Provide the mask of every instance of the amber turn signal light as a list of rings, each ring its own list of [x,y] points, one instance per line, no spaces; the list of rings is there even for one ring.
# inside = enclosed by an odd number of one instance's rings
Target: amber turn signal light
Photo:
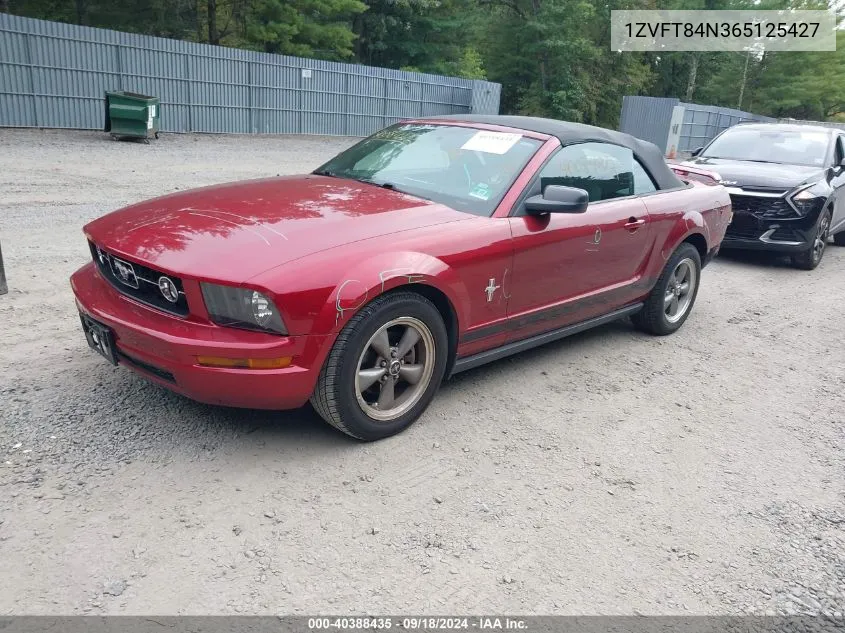
[[[199,365],[210,367],[239,368],[254,369],[278,369],[288,367],[291,363],[292,357],[268,358],[230,358],[207,356],[198,356],[197,359]]]

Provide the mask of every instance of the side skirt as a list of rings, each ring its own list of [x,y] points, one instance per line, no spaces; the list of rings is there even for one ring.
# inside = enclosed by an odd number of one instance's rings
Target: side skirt
[[[451,373],[453,375],[530,349],[625,317],[635,313],[642,309],[644,303],[636,303],[601,316],[536,335],[529,338],[509,343],[499,347],[469,356],[457,359]]]

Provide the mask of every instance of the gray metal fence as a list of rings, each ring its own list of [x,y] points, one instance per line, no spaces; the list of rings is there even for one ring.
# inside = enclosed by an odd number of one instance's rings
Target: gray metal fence
[[[735,109],[681,102],[679,99],[636,96],[624,96],[620,121],[620,130],[642,139],[652,142],[668,153],[685,153],[704,145],[722,131],[742,121],[775,121],[775,119]],[[677,130],[673,130],[672,117],[676,107],[682,108],[682,118]]]
[[[619,130],[641,139],[652,142],[663,150],[666,150],[671,118],[674,107],[679,104],[679,99],[674,99],[639,96],[624,96],[621,110]]]
[[[683,127],[681,129],[678,147],[678,152],[687,152],[705,145],[722,131],[742,121],[751,121],[772,122],[776,119],[735,109],[686,103],[681,103],[685,110]]]
[[[160,97],[162,131],[178,132],[326,134],[364,136],[402,118],[458,113],[498,113],[501,86],[495,83],[277,55],[31,19],[0,13],[0,126],[103,129],[105,91],[124,90]]]

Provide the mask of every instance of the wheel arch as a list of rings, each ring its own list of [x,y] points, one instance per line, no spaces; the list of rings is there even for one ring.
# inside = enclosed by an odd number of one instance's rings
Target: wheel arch
[[[334,286],[313,322],[313,332],[334,335],[329,337],[332,341],[351,318],[367,305],[378,297],[399,291],[410,291],[426,298],[433,303],[443,318],[449,337],[450,350],[447,370],[451,369],[460,336],[460,325],[467,322],[468,315],[469,295],[463,283],[455,270],[439,258],[420,252],[401,251],[382,253],[360,261],[345,270],[342,277],[335,278]]]
[[[699,253],[703,264],[711,247],[712,238],[710,228],[703,215],[697,211],[688,211],[674,223],[664,241],[661,250],[664,263],[683,243],[691,243]]]
[[[831,215],[831,230],[834,226],[838,229],[834,232],[838,233],[845,231],[845,213],[836,225],[833,223],[836,215],[837,207],[837,201],[840,205],[844,204],[842,200],[838,200],[831,194],[822,209],[822,212],[829,211]],[[830,236],[835,234],[831,231]]]
[[[688,243],[694,246],[698,252],[702,262],[704,264],[709,249],[707,240],[703,234],[699,232],[694,232],[687,235],[681,242],[681,244]]]
[[[432,302],[440,314],[446,327],[449,347],[446,369],[444,377],[449,378],[456,359],[457,346],[459,335],[459,327],[458,316],[454,306],[445,292],[435,286],[424,283],[410,283],[395,286],[385,294],[390,294],[404,291],[419,294]]]

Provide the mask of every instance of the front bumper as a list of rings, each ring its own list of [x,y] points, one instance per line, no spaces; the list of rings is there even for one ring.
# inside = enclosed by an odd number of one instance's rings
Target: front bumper
[[[78,309],[113,330],[119,363],[131,368],[154,382],[197,401],[226,406],[265,409],[289,409],[303,406],[312,394],[329,342],[327,336],[281,336],[222,327],[196,320],[169,315],[138,303],[114,290],[98,273],[93,263],[88,263],[70,278]],[[213,356],[227,358],[269,358],[292,357],[291,365],[282,369],[245,369],[206,367],[197,364],[197,356]]]
[[[811,247],[815,238],[815,224],[817,220],[817,214],[813,216],[793,219],[764,219],[748,213],[734,211],[733,219],[727,230],[721,245],[721,249],[743,249],[764,250],[786,252],[798,252],[806,250]]]

